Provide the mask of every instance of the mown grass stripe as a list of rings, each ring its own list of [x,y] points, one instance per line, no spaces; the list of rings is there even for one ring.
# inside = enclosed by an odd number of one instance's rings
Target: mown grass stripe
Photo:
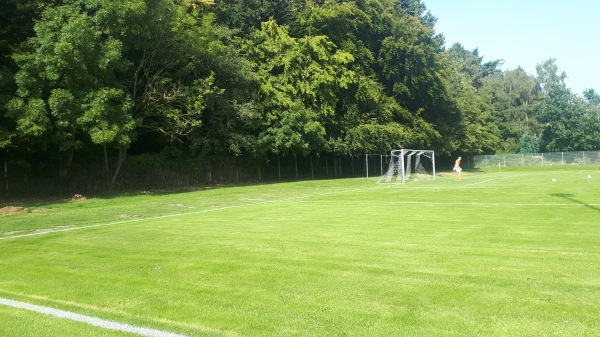
[[[83,226],[55,229],[51,229],[39,231],[38,232],[0,237],[0,241],[3,240],[13,239],[36,236],[62,232],[72,231],[118,225],[142,221],[154,220],[198,214],[247,207],[271,203],[285,202],[314,197],[348,193],[367,190],[367,189],[362,188],[360,189],[355,189],[340,191],[317,194],[313,194],[277,200],[266,200],[253,203],[220,207],[197,211],[172,214],[158,216],[109,222]]]

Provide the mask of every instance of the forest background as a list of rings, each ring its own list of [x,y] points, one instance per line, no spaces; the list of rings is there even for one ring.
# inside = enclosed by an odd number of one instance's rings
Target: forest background
[[[384,154],[395,148],[435,149],[441,167],[457,155],[593,150],[600,149],[600,95],[590,88],[577,95],[564,85],[567,73],[560,71],[555,59],[540,60],[533,75],[520,68],[502,70],[502,59],[484,62],[477,49],[468,50],[458,43],[446,48],[443,33],[435,30],[436,17],[418,0],[128,0],[4,0],[0,5],[0,153],[2,196],[92,193],[120,190],[185,187],[221,183],[363,175],[364,154]]]

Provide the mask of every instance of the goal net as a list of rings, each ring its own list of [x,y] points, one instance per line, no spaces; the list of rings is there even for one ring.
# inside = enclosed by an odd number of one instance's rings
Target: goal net
[[[380,183],[405,183],[411,180],[435,180],[435,155],[433,150],[420,150],[402,149],[391,151],[389,164],[387,172],[383,174],[377,182]]]

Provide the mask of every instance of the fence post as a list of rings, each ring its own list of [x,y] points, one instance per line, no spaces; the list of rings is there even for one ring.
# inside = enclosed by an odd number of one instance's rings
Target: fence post
[[[524,154],[521,155],[522,159],[522,166],[525,166],[524,161]]]
[[[211,162],[209,158],[208,163],[208,179],[209,183],[212,182],[212,171]]]
[[[333,154],[333,163],[334,177],[337,178],[337,166],[335,154]]]
[[[5,190],[7,195],[8,195],[9,189],[8,172],[8,168],[7,159],[5,159],[4,162],[4,170],[5,186]]]

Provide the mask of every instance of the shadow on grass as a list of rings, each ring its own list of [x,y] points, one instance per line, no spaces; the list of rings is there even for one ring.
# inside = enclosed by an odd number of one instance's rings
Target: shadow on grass
[[[292,179],[270,180],[254,181],[235,183],[218,183],[194,186],[166,188],[151,188],[147,190],[142,190],[136,189],[102,193],[90,195],[82,195],[83,199],[76,199],[75,197],[61,196],[22,196],[13,198],[0,194],[0,208],[4,207],[15,206],[30,208],[33,207],[41,207],[56,204],[65,204],[84,201],[87,199],[93,199],[108,200],[125,197],[149,196],[150,197],[190,193],[207,190],[213,190],[252,186],[262,186],[275,185],[285,183],[300,183],[310,181],[324,181],[350,179],[357,179],[357,177],[317,178],[311,179]]]
[[[594,206],[596,205],[591,205],[584,202],[578,200],[574,198],[572,194],[561,193],[558,193],[554,194],[550,194],[551,196],[561,198],[571,202],[574,203],[582,205],[590,209],[600,212],[600,207]]]

